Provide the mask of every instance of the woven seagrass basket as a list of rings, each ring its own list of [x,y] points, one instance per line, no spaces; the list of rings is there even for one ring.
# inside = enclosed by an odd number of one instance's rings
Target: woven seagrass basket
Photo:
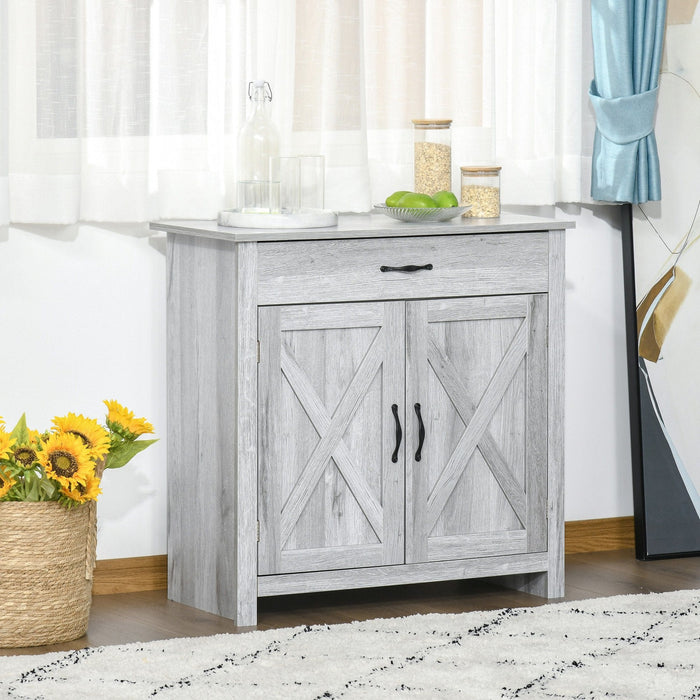
[[[0,647],[25,647],[51,644],[75,639],[84,635],[87,630],[91,601],[92,579],[95,560],[96,534],[96,503],[92,501],[68,510],[56,502],[0,502]]]

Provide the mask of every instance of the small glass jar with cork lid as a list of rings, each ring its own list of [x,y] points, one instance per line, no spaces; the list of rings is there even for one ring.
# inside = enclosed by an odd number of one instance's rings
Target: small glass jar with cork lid
[[[460,202],[461,206],[472,205],[464,214],[463,217],[486,218],[500,217],[500,166],[461,166],[461,193]]]
[[[453,120],[413,119],[414,129],[414,191],[432,196],[439,191],[451,191],[451,136],[450,127]]]

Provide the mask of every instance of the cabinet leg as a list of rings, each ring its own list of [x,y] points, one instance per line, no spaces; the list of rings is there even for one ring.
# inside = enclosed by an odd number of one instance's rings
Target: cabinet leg
[[[239,600],[236,621],[236,625],[239,627],[253,627],[257,626],[257,599],[253,598],[252,600]]]
[[[496,584],[530,594],[545,598],[559,598],[564,596],[564,588],[563,581],[556,581],[554,576],[547,572],[537,572],[534,573],[511,575],[490,579]]]

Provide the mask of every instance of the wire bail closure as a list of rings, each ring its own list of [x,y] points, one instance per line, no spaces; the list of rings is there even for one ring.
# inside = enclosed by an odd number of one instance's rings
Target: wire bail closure
[[[264,96],[267,101],[272,101],[272,91],[269,82],[265,81],[250,81],[248,84],[248,96],[251,100],[253,96],[252,93],[254,87],[258,87],[262,84],[264,88]]]

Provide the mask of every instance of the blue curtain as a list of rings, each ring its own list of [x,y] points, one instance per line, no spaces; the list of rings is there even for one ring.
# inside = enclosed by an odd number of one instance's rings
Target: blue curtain
[[[601,201],[638,203],[661,198],[659,161],[655,137],[653,132],[666,17],[666,0],[591,0],[591,11],[594,57],[594,79],[588,93],[597,118],[592,165],[591,198]]]

